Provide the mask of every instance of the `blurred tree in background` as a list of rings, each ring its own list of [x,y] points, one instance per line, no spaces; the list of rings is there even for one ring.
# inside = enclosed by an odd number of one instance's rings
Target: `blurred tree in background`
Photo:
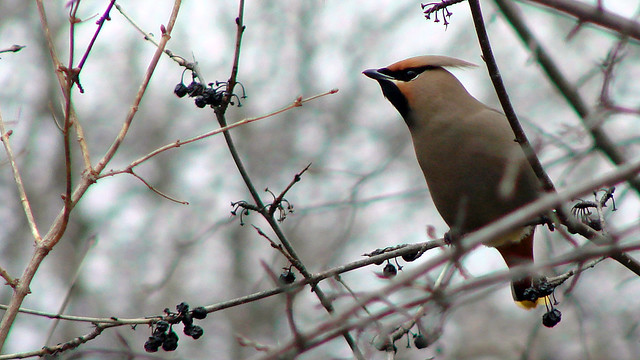
[[[500,109],[482,58],[467,1],[425,17],[418,1],[248,1],[239,22],[245,27],[240,48],[237,78],[247,94],[221,113],[173,95],[175,84],[192,82],[191,72],[162,53],[135,115],[132,108],[157,48],[130,21],[192,65],[206,82],[229,81],[236,50],[238,0],[196,1],[182,3],[174,26],[164,41],[161,25],[167,27],[174,2],[120,1],[98,34],[96,25],[111,1],[45,2],[46,26],[38,2],[0,1],[0,52],[16,44],[25,48],[0,53],[0,115],[14,156],[0,151],[0,266],[7,282],[20,278],[38,249],[21,201],[10,160],[16,161],[37,228],[43,238],[68,203],[68,167],[72,189],[92,177],[96,180],[69,213],[68,225],[38,268],[21,307],[50,315],[17,313],[1,353],[36,352],[93,332],[97,321],[52,320],[55,314],[105,319],[138,319],[137,324],[108,327],[91,340],[61,354],[63,358],[151,358],[142,347],[152,332],[145,317],[159,316],[183,301],[194,307],[214,305],[280,287],[276,277],[292,264],[267,239],[280,243],[271,223],[258,213],[229,205],[241,201],[256,205],[221,133],[159,153],[128,172],[101,177],[88,171],[83,152],[94,169],[120,133],[125,119],[134,114],[126,136],[101,175],[120,170],[159,147],[218,129],[221,115],[229,123],[265,115],[303,99],[338,89],[285,112],[229,130],[249,178],[264,203],[269,204],[310,164],[284,196],[285,219],[277,224],[306,269],[315,274],[359,260],[376,249],[440,238],[448,229],[432,205],[403,120],[381,95],[378,85],[360,74],[364,69],[381,67],[413,55],[444,54],[480,64],[476,70],[451,70],[477,99]],[[441,272],[441,265],[371,301],[359,312],[357,301],[402,282],[403,276],[444,253],[434,248],[414,262],[397,261],[404,270],[391,280],[380,276],[384,265],[360,267],[317,284],[335,313],[329,314],[308,286],[209,313],[206,319],[195,321],[205,332],[197,341],[183,334],[181,325],[174,326],[181,344],[174,353],[159,352],[155,358],[261,358],[282,350],[309,359],[354,358],[339,326],[352,326],[349,336],[365,359],[439,359],[637,359],[639,355],[640,286],[637,275],[609,258],[569,280],[556,290],[563,321],[551,330],[541,326],[542,310],[522,311],[512,304],[505,267],[495,250],[481,247],[464,256],[448,285],[460,286],[493,274],[501,278],[437,300],[425,299],[426,313],[396,344],[398,353],[379,351],[381,339],[414,316],[417,308],[401,305],[422,298]],[[640,151],[640,86],[638,2],[631,1],[493,1],[482,2],[487,29],[511,101],[544,167],[560,192],[619,169],[622,161],[637,164]],[[637,179],[615,188],[616,213],[604,208],[605,230],[622,246],[638,248],[640,206]],[[576,245],[589,243],[581,236],[539,228],[536,243],[536,260],[545,261],[576,252]],[[51,48],[67,69],[72,45],[75,68],[97,32],[98,36],[78,76],[83,92],[74,84],[67,102],[58,74],[73,80],[74,71],[52,65]],[[568,262],[544,269],[549,276],[561,274],[580,265]],[[0,294],[0,303],[9,305],[16,293],[8,283]],[[540,52],[546,53],[561,78],[549,76]],[[412,343],[420,331],[431,343],[421,351]],[[65,122],[68,126],[69,161],[65,161]],[[302,337],[316,332],[323,323],[328,331],[317,337]],[[391,314],[375,322],[369,315],[387,311]],[[78,141],[77,123],[85,130],[83,142]],[[575,92],[561,94],[562,80]],[[70,12],[81,21],[70,26]],[[305,278],[293,267],[297,281]]]

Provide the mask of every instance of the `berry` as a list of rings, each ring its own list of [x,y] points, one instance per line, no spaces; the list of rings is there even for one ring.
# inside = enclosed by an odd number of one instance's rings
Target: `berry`
[[[417,347],[415,348],[422,349],[428,347],[429,344],[425,336],[421,334],[417,334],[419,335],[414,335],[414,345]]]
[[[202,94],[204,87],[201,83],[194,81],[192,82],[191,82],[187,88],[187,91],[190,97],[194,97]]]
[[[411,262],[419,258],[420,254],[419,250],[417,250],[414,252],[402,255],[402,258],[404,261]]]
[[[159,349],[159,345],[156,345],[156,344],[149,341],[146,341],[144,345],[144,350],[147,352],[157,352]]]
[[[554,308],[548,312],[543,315],[542,320],[543,325],[549,328],[553,327],[558,324],[561,320],[561,312],[557,309]]]
[[[195,100],[195,105],[199,108],[204,108],[207,104],[207,102],[204,96],[197,96]]]
[[[184,313],[182,319],[182,323],[183,323],[185,327],[189,327],[193,325],[193,318],[191,314],[189,313]]]
[[[162,344],[164,339],[163,337],[155,336],[155,335],[148,338],[144,345],[144,348],[146,352],[157,352],[159,348]]]
[[[396,268],[393,264],[389,263],[387,263],[387,264],[383,269],[383,276],[386,278],[390,278],[394,277],[397,273],[397,269]]]
[[[215,89],[209,87],[204,89],[202,95],[201,95],[203,98],[206,104],[208,104],[213,105],[216,101],[216,97],[217,93],[216,93]]]
[[[279,277],[279,282],[284,285],[292,284],[295,281],[296,277],[294,273],[289,269],[286,269]]]
[[[176,333],[172,330],[172,331],[168,333],[162,344],[162,346],[163,350],[168,351],[173,351],[177,349],[178,343],[178,337]]]
[[[192,337],[193,339],[197,339],[201,337],[204,333],[203,328],[197,325],[192,325],[194,326],[186,327],[184,329],[184,333],[188,336]]]
[[[192,317],[195,319],[202,319],[206,318],[207,314],[207,312],[205,308],[203,307],[195,307],[191,312]]]
[[[188,92],[187,86],[186,86],[182,83],[178,83],[174,89],[174,94],[180,98],[184,97]]]
[[[188,303],[184,302],[182,302],[176,306],[176,311],[177,309],[178,313],[185,313],[189,311],[189,307]]]
[[[154,334],[158,333],[162,333],[164,334],[169,328],[169,323],[165,321],[158,321],[155,325],[155,327]]]

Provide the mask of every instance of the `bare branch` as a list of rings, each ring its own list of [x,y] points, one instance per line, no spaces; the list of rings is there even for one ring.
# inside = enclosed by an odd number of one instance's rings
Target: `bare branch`
[[[187,144],[201,140],[226,131],[243,125],[271,117],[300,106],[305,103],[330,94],[334,94],[339,91],[336,89],[332,89],[332,90],[303,99],[298,98],[291,104],[273,112],[253,118],[247,118],[229,125],[224,126],[219,128],[183,141],[179,140],[161,147],[134,161],[125,168],[120,170],[112,170],[95,177],[96,180],[102,178],[124,173],[129,173],[132,169],[153,157],[167,150],[180,147]]]
[[[567,78],[562,72],[549,53],[529,29],[524,21],[522,16],[512,2],[503,0],[494,0],[511,25],[513,26],[524,45],[528,47],[532,54],[540,65],[551,82],[557,89],[580,117],[593,138],[596,147],[606,154],[613,163],[622,164],[628,161],[624,155],[600,126],[590,126],[587,123],[593,112],[581,96],[575,86],[569,82]],[[628,179],[629,183],[633,186],[636,192],[640,194],[640,179],[635,176]]]
[[[533,149],[527,139],[520,125],[514,110],[511,104],[505,87],[502,81],[491,47],[482,16],[479,0],[469,0],[472,15],[481,47],[483,52],[483,56],[488,68],[489,73],[506,116],[516,136],[516,140],[520,143],[531,165],[547,192],[554,192],[555,188],[550,178],[542,166]],[[558,208],[556,211],[562,223],[572,232],[579,233],[588,239],[602,245],[601,239],[602,237],[587,226],[573,219],[567,211],[563,208]],[[612,255],[613,258],[635,273],[640,276],[640,262],[623,253],[617,253]],[[628,178],[633,178],[636,174],[629,174]]]
[[[182,201],[169,196],[161,192],[154,187],[141,177],[131,170],[129,173],[141,181],[151,190],[162,197],[174,202],[185,205],[189,204],[190,203],[186,201]]]
[[[24,298],[29,294],[29,286],[42,261],[61,238],[64,232],[70,211],[77,202],[84,194],[90,185],[94,183],[93,175],[100,173],[115,154],[122,142],[137,111],[140,102],[164,48],[169,39],[181,4],[181,0],[175,0],[166,30],[162,25],[163,34],[161,42],[148,67],[143,81],[137,94],[132,107],[115,141],[94,169],[95,173],[85,175],[72,194],[68,190],[65,199],[65,205],[62,211],[54,220],[49,230],[40,243],[37,244],[32,257],[20,279],[10,303],[0,323],[0,349],[2,348]],[[37,0],[36,4],[40,15],[41,23],[54,65],[56,70],[63,69],[55,51],[42,0]],[[66,79],[60,72],[56,71],[65,99],[65,104],[69,104],[67,110],[65,122],[66,133],[68,137],[70,106],[71,102],[68,97],[70,93],[65,89]],[[67,176],[67,186],[70,186],[70,176]],[[70,165],[69,157],[66,162]]]
[[[16,184],[21,203],[35,242],[40,243],[42,239],[35,220],[24,186],[18,167],[15,161],[15,157],[10,143],[9,138],[12,132],[11,130],[7,132],[4,126],[4,122],[0,111],[0,139],[4,146],[10,164],[12,169],[14,180]]]
[[[469,0],[472,15],[483,56],[485,62],[491,79],[504,112],[515,135],[516,140],[521,146],[532,168],[546,191],[551,192],[556,191],[552,181],[542,166],[521,125],[517,117],[515,110],[512,105],[498,68],[497,63],[493,54],[481,11],[479,0]]]
[[[640,23],[623,17],[614,13],[608,11],[598,5],[593,5],[573,0],[527,0],[528,3],[534,3],[555,9],[576,18],[580,22],[589,22],[614,31],[622,35],[626,35],[640,41]]]

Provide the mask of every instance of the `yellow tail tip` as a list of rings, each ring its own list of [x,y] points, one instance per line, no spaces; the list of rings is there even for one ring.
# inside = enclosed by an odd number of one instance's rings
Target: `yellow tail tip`
[[[520,307],[527,310],[530,310],[537,307],[539,305],[543,305],[549,301],[548,296],[543,297],[539,298],[535,301],[526,300],[522,301],[515,301],[516,304]]]

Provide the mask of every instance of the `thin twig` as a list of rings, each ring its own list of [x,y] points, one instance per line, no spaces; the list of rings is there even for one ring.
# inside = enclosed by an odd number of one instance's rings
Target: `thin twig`
[[[94,339],[100,335],[104,330],[111,326],[97,326],[89,333],[75,338],[67,342],[58,344],[59,345],[48,347],[46,346],[39,350],[28,352],[13,354],[0,355],[0,360],[11,359],[19,359],[31,357],[42,357],[48,355],[54,355],[69,350],[73,349]]]
[[[517,141],[521,146],[530,164],[538,178],[547,192],[554,192],[555,188],[550,178],[542,166],[521,125],[518,119],[515,111],[509,99],[509,95],[503,82],[492,50],[484,22],[480,6],[479,0],[469,0],[473,20],[485,63],[503,110],[515,135]]]
[[[581,22],[589,22],[614,31],[620,34],[629,36],[640,41],[640,23],[626,18],[606,10],[600,6],[596,6],[583,2],[572,0],[529,0],[526,2],[539,4],[568,14],[576,18]]]
[[[164,53],[169,56],[171,60],[175,61],[179,65],[196,73],[203,84],[207,82],[202,78],[196,62],[191,62],[187,61],[183,56],[175,55],[170,49],[165,49]],[[142,34],[145,40],[151,42],[154,46],[158,47],[159,43],[155,39],[155,38],[151,33],[147,32],[143,29],[127,14],[119,3],[116,3],[115,6],[120,13],[136,30]]]
[[[93,235],[84,241],[84,247],[78,257],[79,257],[80,261],[78,265],[70,282],[69,287],[62,303],[56,314],[60,315],[64,312],[68,305],[71,299],[71,296],[76,286],[79,277],[83,268],[84,263],[87,255],[96,242],[96,235]],[[47,337],[44,344],[46,346],[49,344],[59,323],[61,318],[54,319],[54,320],[49,329]]]
[[[9,138],[12,132],[12,131],[7,132],[4,126],[4,122],[0,110],[0,139],[4,146],[9,162],[10,163],[20,199],[29,226],[33,237],[36,243],[40,243],[42,239],[35,220],[32,209],[25,190],[21,175],[20,174],[10,142]]]
[[[290,263],[296,261],[283,249],[282,245],[278,244],[275,242],[258,227],[257,226],[252,224],[252,225],[259,235],[264,238],[270,243],[271,247],[279,251]]]
[[[0,53],[11,52],[18,52],[22,49],[26,47],[27,46],[21,45],[13,45],[8,48],[2,49],[0,49]]]
[[[138,179],[146,185],[149,189],[162,197],[174,202],[185,205],[189,205],[189,202],[176,199],[170,196],[165,194],[158,190],[141,177],[131,170],[129,173]]]
[[[102,178],[124,173],[129,173],[132,169],[159,154],[170,149],[177,148],[182,146],[223,132],[243,125],[271,117],[300,106],[305,103],[327,95],[336,93],[338,89],[332,89],[332,90],[303,99],[298,98],[291,104],[273,112],[263,115],[257,117],[247,118],[229,125],[222,127],[186,140],[178,140],[172,143],[163,146],[136,160],[129,164],[126,168],[119,170],[112,170],[95,177],[96,180]]]
[[[612,47],[602,65],[603,81],[601,88],[600,96],[599,100],[600,102],[599,106],[603,109],[604,112],[610,112],[640,115],[640,108],[631,108],[627,106],[622,106],[615,103],[610,96],[610,89],[615,77],[614,68],[621,63],[625,55],[624,50],[628,42],[628,37],[624,36]]]
[[[285,298],[285,311],[287,318],[288,323],[294,338],[303,347],[304,339],[300,335],[300,331],[297,326],[295,320],[293,309],[293,303],[294,297],[299,290],[293,288],[287,287],[284,292]],[[274,284],[278,284],[278,277],[264,261],[261,261],[261,265]],[[260,233],[265,237],[264,233]]]
[[[418,250],[431,249],[441,246],[442,241],[429,241],[427,242],[407,245],[397,250],[366,259],[362,259],[338,266],[313,275],[313,281],[318,282],[326,279],[335,277],[340,274],[366,267],[381,261],[398,257],[414,252]],[[93,323],[103,325],[126,325],[149,324],[163,318],[160,315],[141,318],[122,318],[116,317],[102,318],[59,314],[40,311],[32,309],[20,308],[18,312],[53,319],[58,319],[68,321]],[[261,300],[281,293],[289,289],[300,289],[309,284],[308,279],[303,279],[290,285],[263,291],[226,301],[211,305],[204,306],[208,313],[215,312]],[[0,309],[8,309],[8,306],[0,304]]]
[[[236,34],[236,43],[231,72],[227,85],[227,92],[221,105],[215,108],[216,117],[221,127],[227,126],[225,114],[233,95],[233,90],[237,82],[237,77],[241,46],[243,34],[246,28],[244,24],[244,0],[239,0],[239,6],[238,15],[235,20],[237,29]],[[285,249],[294,260],[292,264],[310,283],[312,289],[322,305],[328,313],[333,313],[334,309],[331,302],[313,280],[312,274],[307,269],[301,260],[294,248],[288,240],[279,226],[277,220],[270,216],[264,216],[278,239]],[[236,166],[255,203],[256,207],[260,208],[264,208],[264,204],[251,179],[239,155],[229,131],[223,132],[229,150]],[[353,337],[346,331],[343,336],[357,359],[364,359],[363,355],[360,351]]]
[[[518,266],[510,271],[506,270],[475,278],[451,287],[445,294],[431,293],[402,302],[402,304],[384,308],[374,313],[370,316],[358,319],[354,316],[360,311],[362,306],[376,301],[407,286],[416,281],[430,271],[457,256],[451,249],[433,258],[410,272],[405,272],[404,276],[375,292],[369,294],[337,316],[319,325],[303,334],[307,340],[302,350],[306,351],[325,343],[339,336],[346,331],[362,329],[368,326],[373,322],[395,314],[397,308],[409,309],[435,301],[442,297],[461,300],[461,295],[467,293],[496,284],[509,281],[513,275],[513,270],[517,273],[531,273],[555,266],[601,257],[606,254],[619,250],[628,251],[640,249],[640,242],[623,246],[612,246],[594,247],[578,252],[572,251],[565,255],[548,260],[535,265]],[[275,359],[286,358],[302,353],[295,342],[291,340],[274,349],[261,359]],[[474,235],[476,241],[485,236],[478,237],[477,231]],[[490,238],[491,234],[487,232],[486,239]],[[440,309],[436,305],[435,309]]]
[[[537,39],[532,34],[512,4],[503,0],[494,0],[498,5],[523,41],[525,45],[529,47],[551,81],[580,116],[585,123],[589,117],[589,109],[575,87],[571,85]],[[592,135],[596,146],[606,154],[615,163],[619,165],[624,164],[628,161],[612,140],[605,134],[601,127],[587,127]],[[595,231],[587,226],[575,220],[562,208],[558,208],[557,213],[561,220],[571,232],[579,233],[588,239],[593,241],[599,237]],[[640,262],[624,253],[611,254],[614,259],[633,272],[640,276]],[[640,193],[640,180],[636,174],[630,174],[626,180],[633,186],[636,192]],[[481,45],[489,46],[486,31],[483,31],[486,41],[481,41]],[[474,21],[482,22],[481,12],[478,16],[474,15]],[[476,4],[479,13],[479,5],[477,0],[470,0],[470,4]]]
[[[15,289],[15,288],[17,284],[17,279],[14,279],[7,271],[7,270],[2,267],[0,267],[0,277],[2,277],[5,281],[7,286],[8,284],[10,287]]]
[[[528,48],[551,82],[579,116],[588,130],[591,134],[596,147],[606,154],[609,159],[616,164],[621,164],[627,161],[624,155],[600,126],[588,126],[587,121],[590,119],[592,111],[579,93],[576,87],[570,83],[559,67],[552,58],[550,54],[530,30],[526,24],[522,16],[512,2],[504,0],[494,0],[496,4],[520,37],[524,45]],[[628,181],[634,188],[637,193],[640,194],[640,179],[634,176],[629,178]]]
[[[154,70],[165,46],[169,39],[181,4],[181,0],[175,0],[166,30],[162,25],[163,35],[159,47],[153,57],[147,70],[141,86],[138,91],[132,107],[115,141],[91,174],[85,174],[73,193],[66,201],[70,201],[70,207],[65,206],[55,219],[47,233],[36,247],[32,256],[20,279],[10,303],[0,323],[0,349],[2,349],[20,307],[24,299],[29,293],[29,286],[40,265],[51,249],[59,241],[63,234],[60,230],[66,226],[65,213],[73,207],[95,181],[93,177],[101,172],[114,155],[121,144],[135,114],[141,99],[144,94]],[[42,0],[37,0],[36,4],[39,12],[43,30],[63,93],[66,97],[64,89],[65,78],[58,70],[62,68],[55,51]]]
[[[98,26],[80,62],[77,68],[81,71],[82,70],[90,52],[106,20],[110,20],[110,12],[115,3],[115,0],[111,0],[104,13],[97,22],[96,22]]]
[[[287,186],[274,200],[270,206],[268,212],[268,216],[273,217],[275,212],[277,208],[279,208],[286,194],[295,184],[301,180],[301,176],[311,167],[311,163],[298,173],[294,175],[294,178]]]
[[[506,233],[515,227],[527,222],[532,217],[554,208],[567,201],[606,185],[612,185],[625,180],[629,175],[640,171],[640,157],[630,164],[624,165],[606,174],[576,185],[560,193],[550,193],[481,229],[469,234],[460,241],[457,249],[447,249],[411,271],[405,271],[402,277],[376,292],[362,298],[360,303],[354,305],[349,309],[305,334],[308,340],[305,344],[307,350],[332,339],[345,331],[367,325],[375,319],[380,319],[392,313],[385,309],[374,316],[357,322],[352,320],[354,315],[359,311],[362,305],[375,301],[383,295],[393,293],[407,286],[437,267],[459,256],[460,252],[466,253],[489,240]],[[509,281],[512,277],[535,272],[554,266],[601,257],[605,255],[613,257],[613,254],[640,249],[640,244],[621,245],[609,242],[610,245],[583,249],[579,252],[573,250],[564,256],[554,259],[533,264],[515,267],[507,271],[470,280],[447,290],[448,295],[456,294],[503,281]],[[290,342],[269,353],[265,359],[275,359],[285,354],[294,355],[290,351],[296,345]],[[423,297],[407,302],[406,307],[422,305],[433,298],[434,294],[428,294]],[[299,354],[297,347],[295,354]]]

